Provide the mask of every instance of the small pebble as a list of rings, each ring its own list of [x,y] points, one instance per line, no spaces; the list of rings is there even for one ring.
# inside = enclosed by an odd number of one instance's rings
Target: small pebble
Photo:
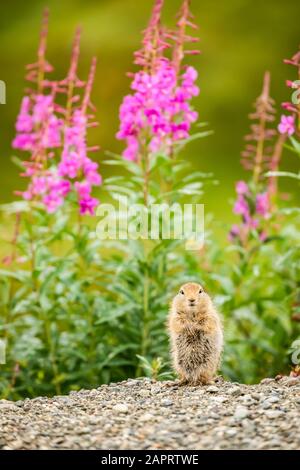
[[[140,420],[144,422],[153,420],[154,416],[152,415],[154,414],[146,413],[140,417]]]
[[[248,409],[242,406],[237,406],[236,411],[235,409],[234,417],[235,419],[240,420],[247,418],[249,415],[250,414]]]
[[[168,399],[164,399],[163,401],[162,399],[161,405],[165,407],[168,407],[173,405],[174,403],[173,401]]]
[[[233,387],[231,387],[228,391],[228,393],[232,396],[238,396],[242,394],[242,392],[240,388],[241,387],[235,386]]]
[[[228,401],[228,397],[224,396],[217,396],[212,398],[214,402],[222,404],[223,403],[227,401]]]
[[[238,431],[235,429],[230,429],[226,430],[226,435],[229,436],[234,436],[236,435]]]
[[[152,394],[151,393],[149,390],[145,390],[143,389],[139,391],[139,395],[143,397],[148,397]]]
[[[212,393],[217,393],[219,392],[219,388],[215,386],[211,385],[213,386],[208,386],[206,390],[207,392]]]
[[[114,405],[113,409],[118,412],[121,413],[127,413],[128,411],[128,406],[125,404],[120,404],[122,403]]]
[[[265,415],[270,419],[276,419],[282,416],[283,414],[284,416],[284,412],[280,410],[266,410]]]
[[[272,378],[266,378],[262,379],[260,383],[264,385],[273,383],[274,381],[274,379]]]

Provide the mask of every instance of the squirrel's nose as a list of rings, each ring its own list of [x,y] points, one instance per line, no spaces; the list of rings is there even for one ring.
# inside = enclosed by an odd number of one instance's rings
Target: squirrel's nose
[[[194,304],[195,303],[195,299],[189,299],[190,304]]]

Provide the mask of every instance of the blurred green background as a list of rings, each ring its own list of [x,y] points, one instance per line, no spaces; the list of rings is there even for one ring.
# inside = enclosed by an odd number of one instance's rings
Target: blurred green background
[[[185,156],[193,161],[194,166],[204,171],[213,171],[220,182],[219,186],[209,189],[205,197],[206,212],[212,210],[220,220],[230,222],[234,218],[228,201],[234,197],[234,181],[245,176],[239,162],[244,135],[248,130],[249,124],[247,116],[251,109],[251,105],[260,91],[264,70],[270,70],[272,74],[272,94],[278,105],[289,98],[285,83],[286,78],[295,78],[293,68],[283,64],[283,58],[290,57],[296,50],[300,41],[299,26],[300,0],[281,1],[277,0],[255,1],[251,0],[193,0],[192,9],[199,25],[201,55],[190,60],[198,69],[201,94],[194,102],[201,121],[208,121],[214,135],[189,145],[185,151]],[[149,0],[138,2],[134,0],[36,0],[24,1],[10,0],[1,4],[0,29],[0,79],[5,81],[7,86],[7,105],[0,105],[0,130],[1,176],[0,201],[5,202],[11,200],[13,190],[23,188],[18,173],[10,159],[12,152],[10,144],[14,134],[14,125],[24,87],[24,65],[35,61],[42,10],[47,5],[50,9],[50,24],[48,50],[48,59],[55,67],[55,77],[63,78],[67,70],[71,45],[75,27],[79,24],[83,29],[80,66],[80,78],[86,77],[91,56],[97,55],[99,62],[93,97],[101,127],[91,131],[91,143],[99,143],[103,149],[95,157],[100,161],[105,158],[104,151],[108,149],[119,153],[123,146],[114,137],[118,127],[118,108],[124,95],[128,92],[130,80],[125,72],[134,70],[132,63],[133,52],[140,46],[141,32],[147,23],[153,2]],[[164,11],[166,23],[171,25],[181,0],[166,0]],[[283,164],[286,169],[294,169],[297,165],[297,157],[287,156]],[[110,168],[102,168],[103,175],[107,174]]]

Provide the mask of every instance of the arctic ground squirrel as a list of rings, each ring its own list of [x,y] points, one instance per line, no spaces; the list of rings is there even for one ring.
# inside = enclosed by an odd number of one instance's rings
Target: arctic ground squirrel
[[[210,297],[199,283],[187,283],[182,286],[172,302],[168,322],[168,326],[171,342],[173,362],[174,367],[180,378],[180,384],[202,385],[211,383],[214,378],[219,367],[223,345],[223,331],[220,317]]]

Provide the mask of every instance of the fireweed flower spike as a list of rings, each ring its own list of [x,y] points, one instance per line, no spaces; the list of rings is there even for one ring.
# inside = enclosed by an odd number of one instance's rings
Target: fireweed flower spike
[[[254,184],[258,184],[260,180],[263,170],[267,169],[271,158],[272,149],[272,145],[266,145],[266,143],[271,141],[277,132],[274,129],[268,128],[268,124],[274,121],[275,117],[274,101],[270,96],[270,73],[266,71],[264,78],[263,89],[261,94],[257,99],[254,105],[255,111],[249,115],[250,119],[255,121],[251,126],[251,133],[244,138],[247,142],[245,149],[242,153],[242,158],[241,162],[245,169],[253,171],[253,180]]]
[[[277,135],[276,131],[268,126],[275,118],[274,100],[270,96],[269,92],[270,86],[270,75],[267,71],[264,77],[263,89],[261,94],[255,102],[255,112],[250,114],[250,119],[256,121],[251,126],[251,134],[246,136],[246,147],[242,154],[242,158],[241,162],[245,169],[252,171],[252,180],[249,184],[244,181],[237,182],[236,187],[237,199],[233,209],[234,213],[240,215],[242,219],[241,225],[234,225],[231,230],[230,235],[231,240],[238,239],[242,244],[246,244],[252,230],[257,230],[261,241],[265,240],[267,236],[266,232],[262,227],[264,220],[270,218],[272,206],[271,200],[277,190],[276,182],[275,178],[269,181],[267,187],[263,187],[263,182],[262,178],[264,170],[277,169],[279,164],[283,144],[281,135],[273,147],[273,137]]]
[[[288,80],[286,82],[287,87],[291,89],[292,93],[292,98],[291,102],[286,102],[282,103],[282,107],[285,111],[290,113],[289,115],[283,114],[281,117],[278,127],[278,135],[269,169],[273,172],[278,170],[282,152],[286,139],[295,134],[299,136],[300,134],[300,82]],[[277,177],[272,175],[269,179],[268,189],[273,207],[275,207],[277,191]],[[283,60],[285,63],[296,67],[299,80],[300,78],[300,50],[290,59]],[[294,103],[294,97],[297,98]]]
[[[126,148],[123,154],[126,159],[141,161],[156,152],[162,152],[170,156],[175,143],[188,137],[192,123],[196,121],[198,116],[191,107],[190,100],[200,92],[195,83],[198,72],[192,67],[181,68],[181,62],[184,56],[183,52],[174,54],[176,60],[165,57],[164,52],[168,45],[165,38],[176,39],[174,51],[179,49],[183,51],[183,43],[189,39],[182,32],[182,24],[189,24],[188,2],[184,2],[184,12],[175,35],[166,34],[160,23],[161,8],[164,2],[157,0],[154,7],[153,14],[148,27],[144,33],[143,47],[136,55],[136,62],[143,69],[134,74],[131,86],[133,93],[125,97],[120,108],[120,128],[116,138],[126,141]]]
[[[230,233],[230,240],[239,239],[244,244],[246,243],[252,230],[258,230],[261,241],[262,241],[266,238],[266,234],[264,230],[261,229],[261,225],[262,221],[270,217],[270,200],[268,192],[266,191],[256,194],[250,185],[243,181],[239,181],[236,185],[237,199],[234,206],[233,212],[236,214],[241,216],[242,220],[242,224],[238,225],[236,224],[232,226]]]
[[[269,166],[270,171],[274,172],[278,171],[281,158],[284,144],[286,140],[287,134],[279,132],[274,146],[274,150],[270,161]],[[268,192],[272,211],[276,206],[276,199],[278,195],[278,187],[277,176],[271,176],[268,180]]]
[[[25,91],[29,94],[23,98],[19,115],[16,124],[17,134],[12,144],[14,148],[31,153],[28,161],[23,162],[24,172],[20,175],[30,179],[27,189],[23,192],[16,192],[27,200],[39,200],[43,202],[47,209],[51,212],[62,203],[64,196],[68,190],[68,182],[60,181],[49,167],[49,161],[54,157],[54,150],[61,146],[61,133],[64,121],[54,113],[57,84],[46,80],[46,74],[53,71],[53,67],[46,61],[46,51],[49,13],[45,10],[43,18],[37,62],[28,66],[26,79],[36,86]]]
[[[198,29],[197,25],[193,23],[194,16],[190,13],[190,8],[191,0],[184,0],[178,16],[177,29],[174,34],[168,35],[174,40],[175,44],[173,54],[173,61],[178,75],[180,73],[181,65],[185,55],[197,55],[201,52],[198,49],[188,50],[185,49],[185,43],[191,43],[193,44],[198,42],[199,38],[187,34],[187,29],[188,27],[194,30]]]
[[[16,124],[17,135],[13,142],[13,147],[22,150],[29,151],[33,153],[40,153],[40,149],[37,148],[37,144],[46,143],[43,135],[47,128],[47,124],[51,117],[51,129],[56,128],[52,114],[53,110],[53,103],[55,92],[51,94],[45,95],[45,74],[53,71],[53,67],[48,62],[45,57],[46,53],[49,13],[46,8],[43,16],[39,47],[38,48],[38,59],[36,63],[30,64],[26,67],[27,71],[26,80],[34,84],[34,89],[30,88],[26,89],[27,95],[22,100],[20,112]],[[58,143],[56,134],[55,142]]]
[[[62,108],[58,109],[64,116],[66,126],[70,123],[73,107],[80,99],[80,95],[74,91],[84,88],[85,82],[80,80],[77,75],[77,71],[80,53],[80,48],[81,28],[77,28],[73,44],[70,65],[69,70],[67,76],[64,80],[60,81],[60,89],[62,93],[66,94],[67,100],[66,108]]]
[[[296,67],[297,71],[297,76],[298,80],[294,81],[288,80],[286,81],[286,85],[293,90],[292,96],[296,98],[288,102],[282,103],[283,109],[289,112],[291,116],[282,116],[280,124],[278,128],[280,133],[284,134],[292,135],[295,131],[299,137],[300,133],[300,48],[294,55],[291,59],[285,59],[284,63]]]
[[[87,155],[88,150],[97,150],[97,147],[87,148],[87,128],[97,124],[88,122],[93,117],[88,114],[88,109],[93,108],[90,102],[90,98],[95,72],[96,60],[93,59],[89,78],[86,84],[77,78],[77,69],[79,57],[80,29],[76,31],[72,52],[70,68],[66,80],[57,82],[46,79],[46,73],[53,70],[45,58],[48,27],[48,10],[44,15],[37,63],[29,66],[29,72],[26,79],[36,84],[36,90],[30,89],[27,96],[23,98],[19,115],[16,124],[17,134],[13,142],[13,147],[30,153],[30,160],[23,163],[25,171],[21,175],[30,179],[27,189],[23,192],[18,192],[24,199],[41,202],[49,213],[54,212],[64,203],[66,197],[74,191],[77,196],[80,214],[93,214],[98,200],[91,197],[92,186],[97,186],[101,184],[101,177],[98,173],[98,164],[92,161]],[[58,93],[66,96],[66,107],[59,105],[54,101]],[[80,95],[74,93],[78,88],[83,90],[82,105]]]
[[[49,10],[45,9],[43,14],[42,25],[40,35],[40,39],[37,56],[38,55],[37,62],[26,66],[27,73],[25,79],[29,82],[37,84],[37,93],[42,94],[44,89],[46,85],[51,86],[53,82],[45,80],[45,74],[54,71],[53,67],[46,59],[47,40],[48,34],[49,14]],[[28,94],[35,93],[35,90],[31,89],[27,89]]]
[[[65,116],[64,141],[62,155],[58,167],[58,173],[62,178],[66,178],[75,190],[77,197],[81,215],[94,214],[95,207],[99,204],[99,201],[91,196],[92,186],[99,186],[103,180],[98,172],[98,164],[92,161],[88,156],[88,151],[96,151],[99,147],[88,148],[87,143],[87,131],[88,127],[96,126],[98,123],[89,121],[94,117],[88,113],[90,109],[95,110],[90,100],[91,93],[96,71],[96,58],[93,58],[88,79],[86,84],[77,78],[77,68],[79,56],[79,52],[80,30],[77,30],[74,43],[70,69],[66,79],[60,83],[67,88],[67,105],[65,111]],[[84,88],[84,93],[81,105],[76,104],[81,97],[74,95],[75,88]]]
[[[135,59],[134,63],[142,67],[146,73],[154,73],[158,59],[163,56],[164,50],[170,46],[166,41],[165,32],[161,24],[161,14],[164,3],[164,0],[156,0],[153,8],[151,17],[148,26],[143,32],[142,46],[141,49],[134,54]]]
[[[288,116],[282,115],[281,118],[280,124],[278,125],[278,129],[281,134],[286,134],[290,136],[294,134],[295,130],[295,117],[293,116]]]
[[[86,141],[87,127],[97,125],[97,123],[88,121],[94,116],[87,114],[88,108],[92,107],[90,100],[90,96],[95,75],[96,65],[95,57],[92,61],[89,77],[85,89],[85,93],[83,98],[82,105],[79,109],[75,109],[72,115],[70,125],[66,127],[65,132],[64,148],[62,154],[62,158],[58,168],[59,173],[62,177],[66,177],[70,180],[78,179],[73,185],[77,193],[80,210],[81,215],[89,214],[92,215],[99,202],[96,198],[91,197],[92,187],[101,185],[102,180],[98,170],[98,164],[90,159],[87,155],[88,151],[93,151],[98,150],[98,147],[88,148]]]

